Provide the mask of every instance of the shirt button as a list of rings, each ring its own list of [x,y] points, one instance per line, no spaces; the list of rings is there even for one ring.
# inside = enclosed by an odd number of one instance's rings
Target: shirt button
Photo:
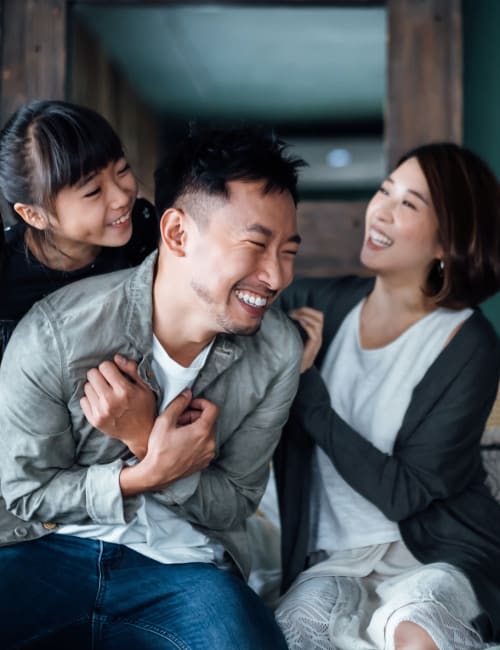
[[[48,530],[52,530],[56,528],[57,526],[57,524],[52,522],[43,522],[42,524],[45,529]]]
[[[26,528],[24,527],[16,527],[14,531],[14,535],[15,533],[16,537],[23,538],[27,536],[28,532]]]

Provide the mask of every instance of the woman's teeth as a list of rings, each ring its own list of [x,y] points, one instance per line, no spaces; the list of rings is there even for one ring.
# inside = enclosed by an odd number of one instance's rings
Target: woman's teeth
[[[248,293],[241,291],[235,291],[238,298],[247,304],[256,307],[263,307],[267,305],[267,299],[262,297],[252,295]]]
[[[374,229],[369,229],[369,235],[370,239],[377,245],[380,246],[387,247],[393,244],[393,242],[390,238]]]

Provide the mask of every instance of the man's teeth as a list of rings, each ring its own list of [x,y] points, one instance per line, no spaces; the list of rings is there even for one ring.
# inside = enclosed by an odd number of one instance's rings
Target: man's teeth
[[[386,247],[390,246],[394,242],[390,238],[374,229],[370,229],[369,234],[370,239],[377,245]]]
[[[124,223],[129,220],[129,215],[127,214],[112,222],[112,225],[118,225]]]
[[[244,302],[249,305],[257,307],[263,307],[267,305],[267,299],[262,297],[252,295],[248,293],[240,291],[236,291],[237,297]]]

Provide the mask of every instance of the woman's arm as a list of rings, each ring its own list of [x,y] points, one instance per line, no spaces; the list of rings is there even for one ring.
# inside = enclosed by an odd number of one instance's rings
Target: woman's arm
[[[479,443],[489,411],[497,393],[499,360],[498,340],[485,337],[477,337],[477,341],[467,352],[459,373],[450,381],[437,382],[433,387],[426,386],[429,372],[415,391],[397,439],[392,455],[381,452],[339,417],[331,407],[328,391],[317,369],[313,368],[302,375],[298,394],[291,415],[298,420],[303,429],[328,455],[343,478],[358,492],[374,504],[391,520],[400,521],[426,508],[433,500],[447,498],[463,490],[477,474],[480,462]],[[432,372],[447,373],[453,370],[442,362]],[[464,354],[456,340],[455,352]]]

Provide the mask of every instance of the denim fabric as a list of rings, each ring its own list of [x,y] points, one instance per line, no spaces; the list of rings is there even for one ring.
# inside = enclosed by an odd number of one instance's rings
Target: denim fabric
[[[198,563],[163,565],[120,545],[62,535],[52,535],[22,544],[0,548],[0,576],[1,646],[3,650],[27,648],[39,650],[66,648],[73,650],[202,650],[286,650],[286,644],[271,612],[239,577],[208,564]]]

